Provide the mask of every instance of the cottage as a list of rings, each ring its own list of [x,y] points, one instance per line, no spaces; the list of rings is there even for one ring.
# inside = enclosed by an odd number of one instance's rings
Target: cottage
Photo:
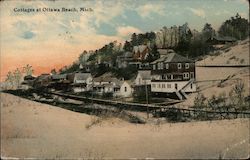
[[[224,36],[226,37],[218,36],[211,36],[206,42],[212,45],[217,45],[222,44],[233,43],[237,41],[234,37]]]
[[[138,70],[138,73],[135,80],[135,85],[137,86],[146,85],[150,85],[151,81],[151,70]]]
[[[137,60],[141,61],[146,59],[149,54],[150,48],[146,45],[140,45],[138,46],[134,46],[133,49],[133,57],[136,61]]]
[[[49,74],[41,74],[41,75],[37,77],[34,81],[34,84],[32,84],[36,87],[48,87],[50,85],[51,79],[51,75]]]
[[[133,92],[132,83],[131,81],[123,81],[121,85],[120,92],[119,96],[120,95],[122,97],[131,97]]]
[[[27,89],[31,88],[33,85],[36,78],[37,77],[33,77],[32,75],[28,75],[23,77],[25,78],[24,79],[22,83],[21,82],[22,88]]]
[[[118,96],[120,91],[121,81],[122,80],[120,80],[115,77],[110,73],[106,73],[102,75],[93,79],[94,83],[93,87],[93,91],[97,93],[97,94],[112,93],[114,97],[115,96]]]
[[[72,82],[72,88],[75,93],[83,92],[88,91],[92,89],[93,78],[91,74],[89,73],[71,73],[73,74],[69,74],[68,77],[69,81]]]
[[[67,74],[54,74],[56,75],[52,75],[51,78],[52,81],[57,82],[63,81],[67,79]]]
[[[157,95],[162,95],[166,96],[167,95],[172,94],[176,95],[179,99],[184,99],[187,97],[186,93],[188,93],[196,91],[195,78],[195,62],[176,53],[172,52],[158,59],[151,63],[152,67],[151,78],[152,78],[151,83],[151,92]]]

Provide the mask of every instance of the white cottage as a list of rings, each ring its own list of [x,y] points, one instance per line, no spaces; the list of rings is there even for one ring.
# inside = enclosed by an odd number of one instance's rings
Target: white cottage
[[[132,83],[131,81],[123,81],[120,88],[120,94],[118,94],[122,97],[131,97],[133,92]]]
[[[74,73],[73,78],[73,85],[72,83],[73,87],[72,86],[73,90],[75,93],[88,91],[92,88],[93,78],[90,73]]]
[[[151,70],[139,70],[135,80],[135,85],[137,86],[146,85],[150,85],[151,81]]]

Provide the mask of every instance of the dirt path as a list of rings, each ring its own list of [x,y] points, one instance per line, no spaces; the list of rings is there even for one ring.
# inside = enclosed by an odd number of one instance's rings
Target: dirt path
[[[200,122],[180,123],[174,124],[166,123],[157,125],[147,124],[133,124],[114,118],[104,119],[100,119],[94,116],[73,112],[56,107],[31,101],[7,94],[1,93],[1,157],[38,158],[119,158],[188,158],[217,158],[221,157],[228,158],[245,158],[249,157],[249,119],[244,119],[228,120],[208,122]],[[85,127],[91,125],[91,128]]]

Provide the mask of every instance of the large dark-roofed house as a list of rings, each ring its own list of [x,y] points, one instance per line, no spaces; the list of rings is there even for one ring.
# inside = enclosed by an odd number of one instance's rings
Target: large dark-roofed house
[[[195,81],[195,62],[174,52],[165,55],[151,63],[152,67],[151,76],[152,76],[151,85],[151,91],[157,95],[167,95],[171,93],[175,94],[179,99],[185,99],[187,95],[185,94],[187,93],[196,91],[196,87],[194,83]]]

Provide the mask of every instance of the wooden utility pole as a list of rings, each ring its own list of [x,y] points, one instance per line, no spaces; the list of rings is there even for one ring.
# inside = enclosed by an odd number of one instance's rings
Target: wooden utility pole
[[[92,108],[93,106],[93,98],[94,86],[94,82],[92,77],[92,93],[91,91],[92,99],[91,97],[92,101]]]
[[[148,90],[146,82],[146,79],[145,82],[145,87],[146,95],[147,109],[147,118],[149,118],[149,114],[148,101]]]

